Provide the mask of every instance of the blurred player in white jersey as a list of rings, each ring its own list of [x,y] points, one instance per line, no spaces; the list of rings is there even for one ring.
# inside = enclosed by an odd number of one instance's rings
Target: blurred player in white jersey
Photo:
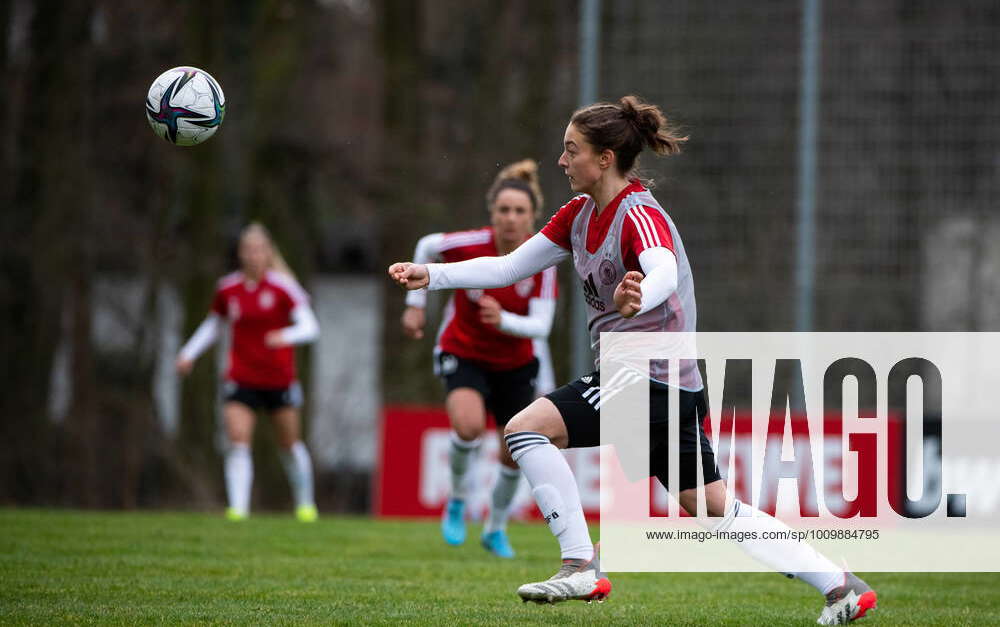
[[[441,532],[447,544],[461,545],[466,539],[465,517],[470,459],[480,445],[489,409],[498,427],[500,466],[481,540],[484,547],[498,557],[515,557],[505,529],[521,475],[502,438],[502,430],[512,416],[555,386],[546,342],[553,320],[557,287],[554,267],[508,285],[488,289],[456,290],[447,303],[434,350],[435,371],[443,380],[447,390],[446,407],[452,428],[449,458],[451,473],[451,494],[442,514]],[[503,255],[511,252],[534,234],[534,223],[542,202],[535,161],[523,160],[501,170],[485,196],[492,225],[475,230],[427,235],[418,241],[413,262],[458,261],[484,256]],[[408,292],[402,323],[405,332],[414,339],[424,336],[426,290]]]
[[[271,417],[276,429],[282,462],[292,489],[298,519],[304,522],[316,521],[317,515],[313,492],[313,472],[311,458],[302,440],[299,410],[302,403],[302,392],[295,373],[294,345],[311,342],[318,337],[319,328],[307,295],[288,268],[263,225],[252,223],[241,232],[238,253],[242,269],[220,278],[209,314],[182,349],[176,363],[177,369],[183,375],[189,373],[197,357],[213,344],[229,322],[232,329],[223,411],[230,447],[226,454],[224,470],[229,506],[226,513],[229,519],[239,521],[249,516],[253,469],[251,446],[257,411],[264,411]]]
[[[658,108],[627,95],[617,103],[600,103],[575,111],[564,133],[564,150],[558,161],[578,196],[561,208],[541,231],[508,256],[483,258],[448,264],[392,264],[389,276],[408,289],[486,288],[510,284],[571,257],[584,287],[592,344],[597,352],[601,331],[695,332],[696,312],[693,279],[681,238],[671,219],[635,175],[636,158],[645,146],[662,155],[675,154],[687,138],[677,135]],[[602,599],[610,593],[612,583],[600,572],[595,548],[591,543],[575,480],[559,448],[600,445],[599,404],[603,392],[599,369],[555,390],[516,415],[504,430],[509,449],[531,485],[537,503],[559,542],[564,563],[551,579],[523,585],[517,590],[522,599],[543,602]],[[709,516],[722,518],[711,528],[730,531],[788,532],[786,525],[734,499],[728,509],[726,489],[715,465],[714,454],[701,426],[706,409],[701,377],[695,364],[683,362],[677,375],[679,391],[679,497],[682,508],[696,513],[698,489],[705,493]],[[826,599],[818,622],[838,625],[861,617],[876,605],[876,593],[859,578],[841,569],[803,542],[762,540],[741,541],[738,546],[759,561],[815,587]],[[667,486],[667,363],[654,361],[637,369],[632,381],[607,381],[606,385],[634,384],[650,386],[650,474]],[[697,452],[701,450],[704,484],[698,485]]]

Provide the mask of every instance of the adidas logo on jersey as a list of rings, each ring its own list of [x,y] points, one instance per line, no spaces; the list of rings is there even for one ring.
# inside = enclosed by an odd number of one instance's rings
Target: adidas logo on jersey
[[[585,300],[588,306],[598,311],[604,312],[606,310],[606,306],[599,294],[592,272],[584,282],[583,280],[583,288]]]

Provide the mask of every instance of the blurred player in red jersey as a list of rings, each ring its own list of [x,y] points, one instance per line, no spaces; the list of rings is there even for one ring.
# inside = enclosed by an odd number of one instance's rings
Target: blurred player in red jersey
[[[441,532],[447,544],[458,545],[466,541],[465,507],[470,457],[479,446],[489,409],[501,431],[510,418],[540,395],[553,389],[552,369],[546,341],[553,320],[557,287],[554,267],[507,286],[492,289],[456,290],[447,304],[434,351],[435,371],[442,378],[447,389],[446,408],[453,428],[449,453],[452,492],[442,515]],[[427,235],[418,242],[414,256],[415,263],[438,261],[451,262],[510,253],[534,234],[534,222],[543,201],[534,160],[522,160],[501,170],[485,196],[492,225],[475,230]],[[505,531],[510,508],[521,476],[501,436],[499,471],[481,541],[485,548],[500,557],[511,558],[515,555]],[[422,338],[425,324],[425,290],[408,292],[402,322],[405,333],[414,338]]]
[[[232,329],[223,411],[230,446],[225,459],[225,476],[229,506],[226,513],[230,520],[244,520],[249,514],[253,469],[251,445],[257,410],[267,412],[275,425],[281,451],[281,459],[292,489],[298,519],[304,522],[316,521],[317,511],[314,503],[312,461],[302,440],[299,410],[302,402],[301,388],[296,378],[293,345],[315,341],[319,332],[317,320],[309,304],[309,298],[285,263],[266,229],[258,223],[252,223],[241,232],[238,252],[241,270],[220,278],[210,313],[182,349],[176,363],[177,370],[183,375],[188,374],[198,356],[215,342],[228,321]]]
[[[693,277],[681,238],[672,220],[634,174],[638,155],[646,145],[659,155],[676,154],[687,139],[676,134],[658,108],[627,95],[617,103],[599,103],[575,111],[564,133],[564,150],[558,161],[578,196],[560,209],[540,232],[508,255],[437,264],[396,263],[389,267],[389,276],[408,289],[487,288],[511,284],[571,257],[581,281],[588,310],[592,345],[597,351],[601,332],[695,332],[696,313]],[[602,382],[600,370],[587,374],[539,399],[513,417],[504,430],[508,448],[531,485],[535,500],[559,543],[564,563],[549,580],[524,584],[517,590],[522,599],[542,602],[602,599],[611,592],[611,583],[600,571],[595,548],[591,543],[574,476],[558,448],[599,446],[600,442],[600,402],[627,385],[649,385],[650,402],[650,474],[667,486],[668,361],[628,360],[612,380]],[[826,597],[818,623],[841,624],[863,617],[876,603],[876,593],[860,578],[839,568],[804,542],[772,539],[789,536],[790,529],[781,522],[736,499],[730,500],[715,464],[714,453],[701,425],[706,409],[702,380],[694,360],[681,361],[676,375],[679,392],[679,502],[685,510],[696,515],[699,488],[704,494],[711,519],[699,519],[714,531],[736,533],[745,539],[736,544],[751,556],[774,569],[809,583]],[[703,484],[698,479],[698,450],[702,458]]]

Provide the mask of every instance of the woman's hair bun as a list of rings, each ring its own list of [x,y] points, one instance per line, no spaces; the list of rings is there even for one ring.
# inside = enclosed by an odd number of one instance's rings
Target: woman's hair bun
[[[538,163],[532,159],[522,159],[506,166],[498,173],[486,196],[487,206],[491,206],[501,190],[510,187],[520,189],[530,195],[535,212],[539,211],[544,201],[540,185],[538,172],[539,168]]]

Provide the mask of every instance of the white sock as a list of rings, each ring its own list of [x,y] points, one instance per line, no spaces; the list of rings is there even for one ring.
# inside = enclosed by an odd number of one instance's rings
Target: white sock
[[[478,438],[471,441],[462,440],[455,431],[451,431],[451,445],[449,451],[449,458],[451,473],[451,483],[452,487],[451,498],[464,500],[466,495],[466,476],[471,455],[479,448],[481,442]]]
[[[240,443],[231,445],[225,459],[224,470],[229,506],[239,514],[249,514],[250,501],[253,478],[253,463],[249,445]]]
[[[296,506],[314,506],[312,461],[308,450],[302,441],[297,441],[286,451],[281,449],[280,457],[286,472]]]
[[[576,483],[568,464],[562,454],[544,435],[534,432],[519,432],[505,436],[508,448],[532,488],[532,493],[539,508],[551,530],[559,542],[563,559],[581,559],[590,560],[593,556],[593,547],[582,508]]]
[[[521,471],[516,468],[511,468],[499,463],[499,472],[492,493],[492,500],[490,512],[484,527],[484,532],[489,533],[499,530],[505,530],[510,512],[510,507],[520,483]]]
[[[758,561],[791,577],[798,578],[811,585],[824,595],[844,582],[844,571],[805,542],[794,539],[761,539],[762,532],[790,532],[790,528],[782,522],[738,500],[735,500],[724,518],[713,527],[712,531],[724,531],[732,533],[756,531],[758,538],[754,540],[744,537],[743,542],[736,542],[742,550]]]

